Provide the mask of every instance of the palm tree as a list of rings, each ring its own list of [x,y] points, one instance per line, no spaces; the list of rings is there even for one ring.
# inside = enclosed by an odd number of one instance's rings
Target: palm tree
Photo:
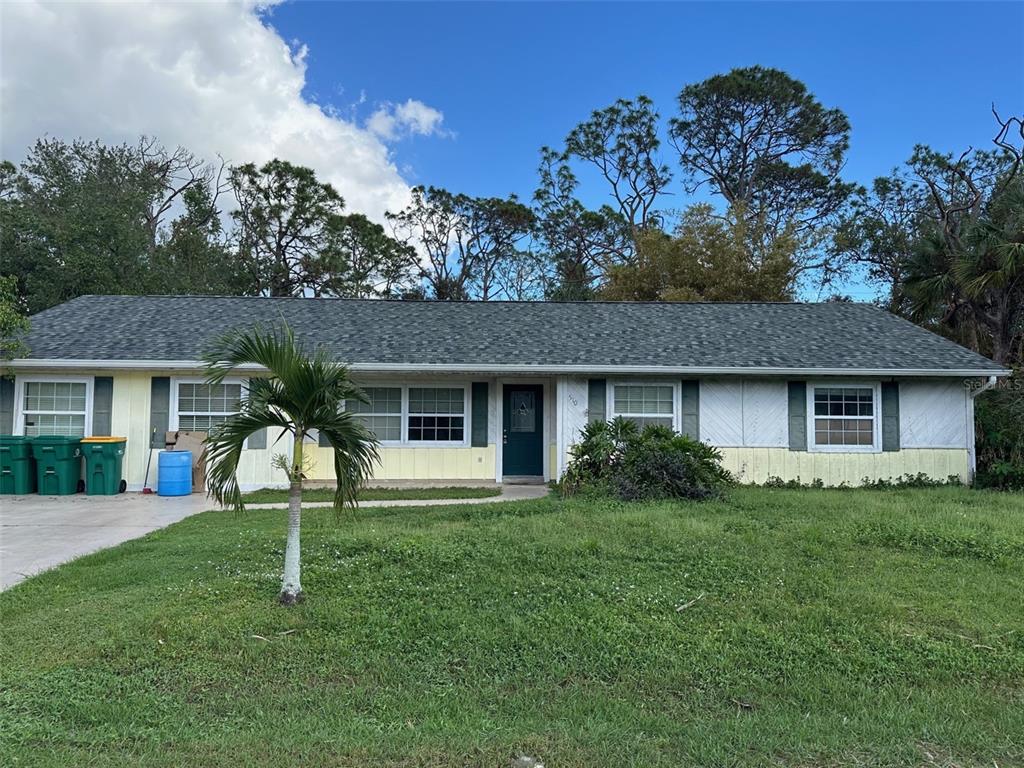
[[[303,598],[300,577],[300,530],[304,459],[304,438],[316,429],[332,446],[337,488],[333,501],[336,509],[355,504],[357,490],[371,476],[373,465],[379,461],[377,438],[349,411],[342,409],[346,399],[367,402],[366,394],[352,383],[347,366],[334,362],[321,347],[310,355],[297,343],[291,327],[283,323],[270,329],[233,330],[216,342],[204,357],[209,385],[217,385],[241,366],[257,366],[269,372],[269,378],[251,378],[247,395],[240,404],[238,412],[212,428],[207,439],[209,493],[222,505],[245,511],[235,474],[246,438],[262,429],[280,430],[277,439],[289,432],[294,440],[291,458],[277,457],[289,480],[289,517],[280,602],[290,606]]]
[[[996,362],[1009,364],[1014,360],[1024,329],[1024,176],[1011,180],[981,207],[977,218],[963,223],[955,238],[944,235],[937,227],[925,231],[919,239],[907,268],[907,293],[911,300],[912,318],[920,322],[935,319],[945,328],[955,331],[958,339],[972,348],[990,355]]]

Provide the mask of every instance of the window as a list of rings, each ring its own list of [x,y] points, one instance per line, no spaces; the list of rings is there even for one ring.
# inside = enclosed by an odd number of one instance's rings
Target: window
[[[208,431],[214,426],[221,423],[229,416],[237,413],[242,396],[242,383],[238,381],[227,381],[215,386],[202,382],[178,382],[177,387],[177,424],[176,429],[184,431]]]
[[[873,448],[875,444],[876,410],[874,387],[848,387],[814,387],[813,392],[813,433],[814,445],[819,448],[852,447],[860,450]]]
[[[359,420],[382,441],[401,441],[402,431],[402,389],[398,387],[371,387],[364,390],[370,400],[369,404],[354,400],[346,400],[345,409],[358,415]]]
[[[461,388],[427,388],[409,387],[408,392],[408,415],[407,438],[410,442],[463,442],[465,431],[465,390]]]
[[[671,385],[630,385],[615,385],[613,389],[612,417],[622,416],[642,427],[652,424],[675,428],[675,387]]]
[[[79,437],[87,435],[86,427],[87,423],[89,386],[86,381],[30,381],[23,382],[21,407],[25,436],[56,435]]]

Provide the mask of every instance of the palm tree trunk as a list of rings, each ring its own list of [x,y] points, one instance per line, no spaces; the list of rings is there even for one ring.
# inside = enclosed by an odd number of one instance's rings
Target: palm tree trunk
[[[283,579],[279,602],[286,605],[293,605],[302,599],[302,591],[300,577],[301,566],[300,547],[300,536],[302,484],[303,438],[300,432],[296,435],[293,453],[293,462],[290,474],[288,527]]]

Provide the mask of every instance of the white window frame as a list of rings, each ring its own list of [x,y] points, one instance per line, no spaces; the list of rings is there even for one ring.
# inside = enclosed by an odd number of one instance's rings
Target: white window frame
[[[880,453],[882,449],[881,442],[881,383],[862,381],[809,381],[807,387],[807,440],[809,452],[832,453]],[[816,445],[815,437],[814,395],[817,388],[828,389],[857,388],[870,389],[873,397],[872,416],[873,427],[872,432],[873,443],[869,446],[857,445]],[[817,417],[821,418],[867,418],[865,417]]]
[[[175,432],[180,430],[179,397],[179,384],[205,384],[208,380],[204,377],[173,377],[171,381],[171,388],[169,402],[169,431]],[[245,400],[248,396],[248,380],[241,377],[228,377],[222,380],[221,384],[241,384],[241,397]],[[221,415],[211,412],[192,412],[196,415]],[[248,448],[248,438],[243,444],[243,450]]]
[[[381,440],[379,444],[383,447],[422,448],[463,448],[471,446],[472,425],[471,384],[461,380],[452,382],[429,380],[413,383],[375,380],[357,382],[361,389],[384,388],[396,388],[401,390],[401,439],[396,441],[392,440]],[[463,437],[462,441],[427,441],[423,440],[413,441],[408,439],[409,415],[432,415],[430,414],[409,414],[409,392],[410,388],[423,389],[458,389],[463,391],[463,411],[461,415],[464,420]],[[458,416],[461,414],[436,414],[448,416]],[[379,415],[398,415],[396,414],[375,414]],[[358,415],[375,415],[367,413]]]
[[[681,382],[672,380],[638,380],[620,379],[607,381],[606,402],[606,414],[609,421],[620,416],[628,419],[632,417],[639,418],[665,418],[668,414],[634,414],[618,413],[614,408],[616,386],[667,387],[672,387],[672,401],[673,411],[671,415],[673,432],[681,432]]]
[[[15,407],[13,431],[15,435],[25,436],[25,418],[26,414],[24,409],[25,383],[84,383],[86,388],[85,401],[85,420],[83,437],[92,437],[93,421],[93,395],[94,381],[93,377],[75,376],[16,376],[14,390]],[[42,413],[78,414],[80,411],[56,412],[47,411]]]
[[[398,413],[368,412],[354,412],[355,417],[372,416],[380,416],[393,417],[398,416],[400,427],[400,438],[397,440],[379,440],[380,446],[390,446],[394,447],[403,445],[403,439],[406,434],[406,389],[400,385],[396,384],[388,384],[374,383],[372,384],[360,385],[360,389],[364,390],[377,389],[399,389],[399,393],[400,409]]]

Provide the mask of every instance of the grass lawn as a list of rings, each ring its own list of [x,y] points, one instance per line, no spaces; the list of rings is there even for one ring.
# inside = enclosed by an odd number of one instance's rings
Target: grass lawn
[[[365,509],[338,519],[330,510],[309,510],[304,520],[306,602],[293,610],[275,605],[286,520],[281,511],[205,514],[27,581],[0,595],[0,764],[16,766],[505,766],[520,751],[543,760],[547,768],[613,766],[909,765],[1004,766],[1024,764],[1024,505],[1022,497],[954,489],[881,491],[736,490],[722,503],[634,505],[551,498],[528,502],[421,509]]]
[[[358,493],[359,501],[384,500],[420,500],[484,498],[498,496],[502,492],[498,487],[465,487],[452,486],[448,487],[402,488],[365,488]],[[243,494],[244,503],[286,503],[288,499],[288,489],[281,489],[265,488]],[[304,488],[303,500],[307,502],[332,502],[334,495],[334,488]]]

